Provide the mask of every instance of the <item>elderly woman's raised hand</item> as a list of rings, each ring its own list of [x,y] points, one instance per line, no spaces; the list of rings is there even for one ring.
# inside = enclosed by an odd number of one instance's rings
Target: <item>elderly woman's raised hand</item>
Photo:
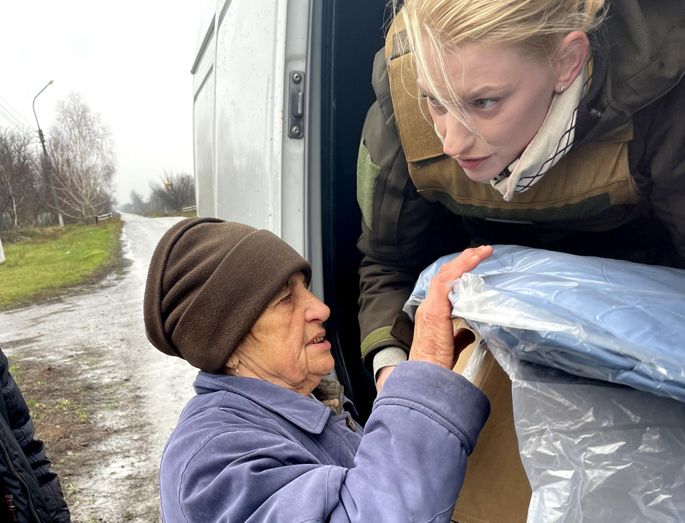
[[[455,364],[460,352],[467,344],[455,344],[455,336],[453,329],[451,316],[452,306],[448,297],[454,281],[467,272],[472,270],[482,261],[490,256],[494,250],[489,245],[464,250],[458,257],[443,265],[431,281],[426,298],[419,306],[416,313],[414,335],[409,359],[429,362],[451,369]]]

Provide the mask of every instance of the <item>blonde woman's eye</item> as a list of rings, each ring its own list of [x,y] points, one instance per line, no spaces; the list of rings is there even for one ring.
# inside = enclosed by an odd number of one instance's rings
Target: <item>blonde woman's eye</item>
[[[435,97],[424,92],[421,92],[420,95],[422,98],[426,99],[428,104],[430,108],[439,113],[445,112],[445,109],[441,102]]]
[[[444,107],[440,101],[436,98],[431,96],[428,96],[428,103],[433,107],[437,109],[444,109]]]
[[[484,98],[478,99],[473,101],[473,105],[480,110],[488,110],[493,108],[493,107],[499,100],[495,98]]]

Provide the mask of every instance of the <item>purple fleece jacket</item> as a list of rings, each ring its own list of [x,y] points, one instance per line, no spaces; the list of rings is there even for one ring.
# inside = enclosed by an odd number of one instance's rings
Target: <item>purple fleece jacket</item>
[[[464,477],[466,460],[489,413],[488,399],[462,376],[435,365],[419,362],[403,362],[394,370],[377,398],[365,428],[348,420],[348,413],[338,415],[317,400],[257,379],[199,373],[195,383],[196,395],[187,405],[167,444],[162,458],[160,489],[164,522],[362,522],[448,522]]]

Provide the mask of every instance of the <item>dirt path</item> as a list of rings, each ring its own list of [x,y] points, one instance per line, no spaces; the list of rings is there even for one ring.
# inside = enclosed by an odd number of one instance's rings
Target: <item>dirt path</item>
[[[148,261],[158,239],[178,218],[149,219],[126,215],[123,238],[126,267],[99,284],[78,289],[75,293],[52,302],[0,313],[0,344],[10,360],[11,368],[34,415],[38,436],[46,442],[47,451],[58,473],[75,522],[159,521],[157,471],[163,445],[185,403],[192,395],[193,369],[181,360],[165,356],[151,347],[145,338],[142,320],[142,298]]]

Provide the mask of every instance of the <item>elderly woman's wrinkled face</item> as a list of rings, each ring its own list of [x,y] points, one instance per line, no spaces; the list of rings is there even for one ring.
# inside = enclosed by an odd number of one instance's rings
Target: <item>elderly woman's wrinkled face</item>
[[[541,127],[550,106],[557,78],[552,67],[543,61],[529,57],[516,46],[503,46],[491,47],[473,43],[461,45],[458,51],[446,56],[444,65],[449,86],[460,101],[468,119],[467,124],[459,117],[455,115],[454,108],[442,104],[438,99],[450,99],[449,90],[444,81],[436,86],[437,93],[431,91],[425,78],[418,77],[418,85],[421,95],[427,98],[427,104],[437,133],[443,142],[443,152],[457,161],[470,179],[480,182],[487,182],[501,172],[520,155]],[[429,75],[434,78],[441,78],[441,73],[436,67]]]
[[[303,273],[295,273],[284,287],[270,303],[254,325],[250,332],[229,360],[229,364],[238,362],[238,375],[259,378],[307,395],[318,385],[322,378],[334,369],[334,361],[331,351],[331,344],[325,338],[323,323],[328,319],[330,312],[329,308],[309,291]]]

